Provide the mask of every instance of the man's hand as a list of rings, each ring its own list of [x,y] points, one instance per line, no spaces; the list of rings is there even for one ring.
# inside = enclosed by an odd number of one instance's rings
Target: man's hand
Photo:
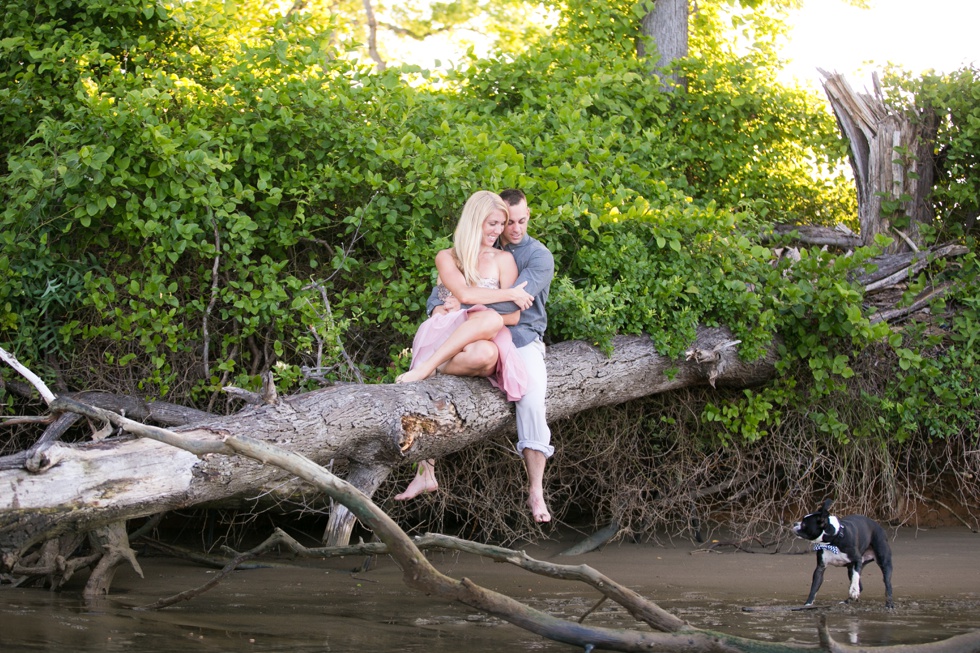
[[[436,307],[432,310],[432,315],[440,315],[449,313],[460,309],[461,307],[459,300],[454,296],[450,295],[444,302],[443,304]]]
[[[525,310],[533,304],[534,297],[523,289],[528,283],[525,281],[509,290],[512,294],[510,301],[515,302],[521,310]]]

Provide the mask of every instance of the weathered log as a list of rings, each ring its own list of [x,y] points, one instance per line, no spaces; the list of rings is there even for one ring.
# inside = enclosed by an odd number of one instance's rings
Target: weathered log
[[[145,402],[135,397],[95,391],[87,391],[65,395],[91,405],[122,414],[139,421],[149,421],[164,425],[184,425],[210,416],[207,412],[164,402]],[[51,423],[39,439],[30,449],[0,458],[0,470],[21,468],[25,466],[28,460],[34,461],[43,458],[43,451],[60,438],[81,416],[66,412]]]
[[[390,466],[443,456],[515,428],[513,406],[484,380],[439,375],[426,381],[409,385],[343,385],[280,399],[276,404],[248,408],[234,416],[209,418],[181,428],[181,434],[207,442],[223,435],[247,434],[279,445],[322,464],[332,459],[347,459],[354,464]],[[97,443],[75,444],[53,443],[35,463],[38,474],[22,469],[0,470],[0,553],[16,556],[28,547],[63,533],[84,532],[109,523],[249,494],[280,482],[284,474],[249,461],[221,456],[197,456],[149,440],[115,437]],[[727,330],[707,327],[699,332],[691,351],[717,352],[712,361],[669,359],[657,353],[648,337],[617,336],[610,357],[582,342],[564,342],[548,349],[549,389],[547,399],[550,420],[562,419],[591,408],[617,404],[655,393],[707,383],[712,376],[717,384],[744,387],[762,383],[772,376],[775,348],[767,355],[751,363],[739,360],[736,350],[720,347],[733,339]]]
[[[632,616],[658,632],[588,626],[556,617],[466,579],[456,580],[440,572],[425,558],[417,544],[396,523],[365,495],[302,456],[247,436],[227,436],[209,441],[184,438],[130,422],[140,433],[200,455],[206,453],[247,456],[264,464],[273,465],[310,483],[347,508],[372,530],[401,569],[406,587],[449,601],[473,607],[545,638],[570,644],[587,650],[644,651],[656,650],[691,653],[758,651],[779,652],[812,651],[813,647],[807,644],[766,642],[695,628],[626,587],[585,565],[571,566],[541,562],[519,552],[438,535],[432,536],[439,545],[509,563],[540,574],[585,582],[626,608]],[[915,650],[930,653],[977,653],[980,649],[980,630],[939,641],[916,645]],[[862,653],[871,649],[834,642],[824,620],[818,632],[823,650],[843,653]],[[884,653],[912,650],[906,646],[875,648]],[[225,568],[231,571],[238,561],[249,556],[249,552],[239,555]]]
[[[874,270],[855,279],[856,282],[864,286],[866,292],[872,292],[911,279],[915,274],[929,266],[937,259],[965,255],[970,251],[966,246],[955,244],[947,244],[924,251],[907,252],[883,256],[870,260],[876,266]]]
[[[862,238],[849,230],[828,227],[804,225],[776,225],[773,230],[774,235],[782,237],[790,236],[796,241],[807,245],[828,246],[844,249],[854,249],[863,245]]]

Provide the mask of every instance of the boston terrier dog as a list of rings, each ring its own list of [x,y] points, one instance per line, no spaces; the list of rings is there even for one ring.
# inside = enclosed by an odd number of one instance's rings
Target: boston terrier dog
[[[892,569],[892,555],[886,533],[879,524],[863,515],[854,515],[841,518],[828,514],[833,499],[826,499],[818,510],[804,517],[791,528],[797,536],[813,543],[817,559],[817,565],[812,578],[812,584],[805,605],[811,606],[822,583],[826,565],[847,567],[850,584],[848,596],[850,600],[858,600],[862,588],[860,576],[864,563],[875,560],[883,572],[886,595],[886,607],[893,608],[891,577]]]

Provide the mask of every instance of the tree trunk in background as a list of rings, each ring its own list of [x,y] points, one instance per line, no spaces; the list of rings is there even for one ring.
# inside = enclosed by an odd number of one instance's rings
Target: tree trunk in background
[[[910,114],[897,111],[885,104],[876,75],[874,96],[855,92],[841,75],[820,70],[824,80],[823,85],[842,131],[850,143],[850,158],[857,189],[859,220],[863,245],[871,245],[878,233],[888,235],[894,242],[885,252],[897,253],[914,249],[921,244],[920,225],[932,223],[934,216],[928,197],[934,182],[934,145],[939,122],[933,112]]]
[[[642,20],[642,34],[651,40],[656,48],[656,53],[647,53],[645,43],[641,40],[637,47],[639,56],[657,56],[655,69],[661,69],[688,55],[688,34],[689,0],[654,0],[648,3],[649,10]],[[686,89],[686,81],[675,74],[664,77],[663,89],[669,93],[675,86]]]

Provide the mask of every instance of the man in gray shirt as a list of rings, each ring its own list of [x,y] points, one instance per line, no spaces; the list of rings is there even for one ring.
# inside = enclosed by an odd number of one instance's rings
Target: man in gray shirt
[[[550,445],[551,433],[547,423],[545,400],[547,388],[547,375],[543,337],[547,324],[546,304],[554,274],[554,257],[546,247],[526,233],[530,214],[524,193],[516,189],[508,189],[499,194],[509,206],[509,218],[497,245],[514,256],[519,274],[514,287],[526,283],[524,290],[535,298],[531,306],[521,312],[519,322],[509,327],[514,344],[526,367],[528,381],[526,394],[516,403],[516,413],[518,440],[516,447],[524,459],[529,483],[527,504],[536,522],[550,522],[551,516],[543,495],[543,477],[547,459],[553,455],[555,449]],[[521,309],[514,303],[487,303],[491,298],[484,289],[474,287],[452,288],[454,296],[463,304],[468,305],[483,303],[503,315]],[[434,290],[427,303],[428,314],[441,303]]]

